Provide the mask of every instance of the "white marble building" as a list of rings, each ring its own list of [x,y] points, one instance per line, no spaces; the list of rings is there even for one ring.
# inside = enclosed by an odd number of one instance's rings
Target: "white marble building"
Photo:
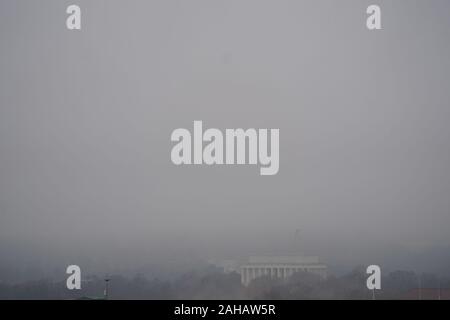
[[[247,263],[241,265],[240,270],[242,284],[246,286],[253,280],[259,277],[266,276],[277,278],[287,279],[295,273],[301,271],[306,272],[310,272],[324,278],[327,276],[327,266],[319,262],[319,258],[315,256],[254,256],[249,258]]]

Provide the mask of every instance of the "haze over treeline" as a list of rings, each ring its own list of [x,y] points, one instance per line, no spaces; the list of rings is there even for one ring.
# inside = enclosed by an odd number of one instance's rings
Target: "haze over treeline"
[[[318,255],[323,263],[328,264],[329,274],[339,276],[349,272],[359,265],[379,264],[385,273],[400,270],[432,273],[438,276],[450,276],[449,249],[444,247],[436,247],[415,249],[408,247],[391,247],[387,244],[355,244],[343,239],[337,243],[329,243],[316,238],[310,239],[303,237],[298,242],[292,234],[282,241],[267,232],[265,237],[250,239],[234,235],[233,240],[217,239],[206,244],[201,237],[196,241],[187,237],[180,237],[177,242],[166,238],[163,251],[157,244],[144,246],[134,243],[127,243],[131,247],[127,249],[120,245],[114,247],[85,244],[78,251],[72,248],[65,252],[56,251],[50,244],[44,248],[36,244],[32,246],[33,252],[10,251],[3,249],[6,254],[2,256],[0,267],[0,281],[7,283],[18,283],[26,281],[48,279],[58,281],[66,278],[65,268],[71,264],[78,264],[82,269],[84,275],[96,275],[101,277],[107,274],[114,274],[131,277],[141,274],[149,278],[157,278],[161,280],[172,280],[184,273],[201,269],[209,265],[211,260],[218,262],[227,259],[244,259],[251,255]],[[77,245],[84,244],[80,239]],[[279,238],[290,234],[286,233]]]
[[[0,2],[0,281],[10,283],[47,278],[61,280],[68,264],[78,264],[86,274],[114,274],[132,276],[140,272],[165,281],[203,265],[209,258],[231,258],[261,254],[281,255],[299,252],[319,256],[338,277],[359,265],[378,264],[387,272],[400,269],[445,274],[450,270],[450,142],[449,110],[450,2],[446,0],[376,1],[382,8],[383,30],[370,34],[365,27],[366,9],[371,1],[348,0],[180,1],[76,1],[83,11],[83,29],[72,33],[65,28],[66,1],[4,1]],[[172,130],[190,126],[197,119],[209,128],[278,128],[280,133],[280,162],[278,175],[262,177],[253,166],[175,166],[170,160]],[[300,239],[293,244],[293,234],[300,229]]]
[[[163,280],[156,278],[148,278],[141,274],[130,277],[115,275],[109,276],[107,299],[266,299],[373,299],[373,293],[365,286],[366,275],[364,266],[358,267],[349,272],[337,277],[333,276],[323,279],[313,274],[300,272],[295,274],[287,281],[265,277],[256,279],[246,287],[241,284],[239,274],[234,272],[225,274],[219,269],[210,266],[181,274],[171,280]],[[419,274],[409,271],[397,270],[386,274],[382,278],[382,289],[376,292],[376,299],[450,299],[450,278],[438,277],[432,274]],[[0,299],[104,299],[106,295],[104,277],[89,276],[84,279],[81,290],[67,291],[64,281],[53,281],[47,280],[31,281],[15,285],[4,284],[0,283]]]

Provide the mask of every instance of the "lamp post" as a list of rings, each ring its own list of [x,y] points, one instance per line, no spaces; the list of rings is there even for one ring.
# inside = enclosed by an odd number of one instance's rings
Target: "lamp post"
[[[109,281],[112,280],[108,277],[107,277],[104,279],[105,283],[104,298],[106,300],[108,300],[109,296]]]

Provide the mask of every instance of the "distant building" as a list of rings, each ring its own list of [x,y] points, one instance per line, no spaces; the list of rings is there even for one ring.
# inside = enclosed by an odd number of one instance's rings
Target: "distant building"
[[[239,261],[229,259],[227,260],[209,259],[208,262],[211,265],[222,270],[226,274],[234,272],[240,273],[240,265]]]
[[[327,266],[319,262],[319,258],[315,256],[253,256],[248,259],[248,262],[240,266],[241,281],[243,285],[247,286],[251,281],[259,277],[267,276],[273,278],[287,279],[297,272],[309,272],[323,278],[327,278]]]

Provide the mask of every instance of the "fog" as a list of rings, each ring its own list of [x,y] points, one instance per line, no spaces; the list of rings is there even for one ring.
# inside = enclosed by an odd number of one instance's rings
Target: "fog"
[[[66,8],[72,1],[7,1],[0,2],[0,280],[8,282],[46,277],[64,278],[67,264],[79,264],[84,271],[95,274],[148,272],[164,276],[193,269],[212,258],[221,259],[260,254],[315,254],[337,274],[358,265],[377,264],[388,270],[400,269],[444,273],[450,270],[450,125],[450,90],[450,3],[445,0],[419,1],[375,1],[382,7],[382,30],[370,32],[366,27],[366,7],[374,1],[276,1],[272,0],[218,1],[76,1],[82,11],[82,30],[66,30]],[[205,166],[175,166],[170,159],[172,130],[179,128],[192,130],[193,120],[202,120],[205,128],[276,128],[280,130],[280,170],[276,176],[260,176],[257,165]]]

